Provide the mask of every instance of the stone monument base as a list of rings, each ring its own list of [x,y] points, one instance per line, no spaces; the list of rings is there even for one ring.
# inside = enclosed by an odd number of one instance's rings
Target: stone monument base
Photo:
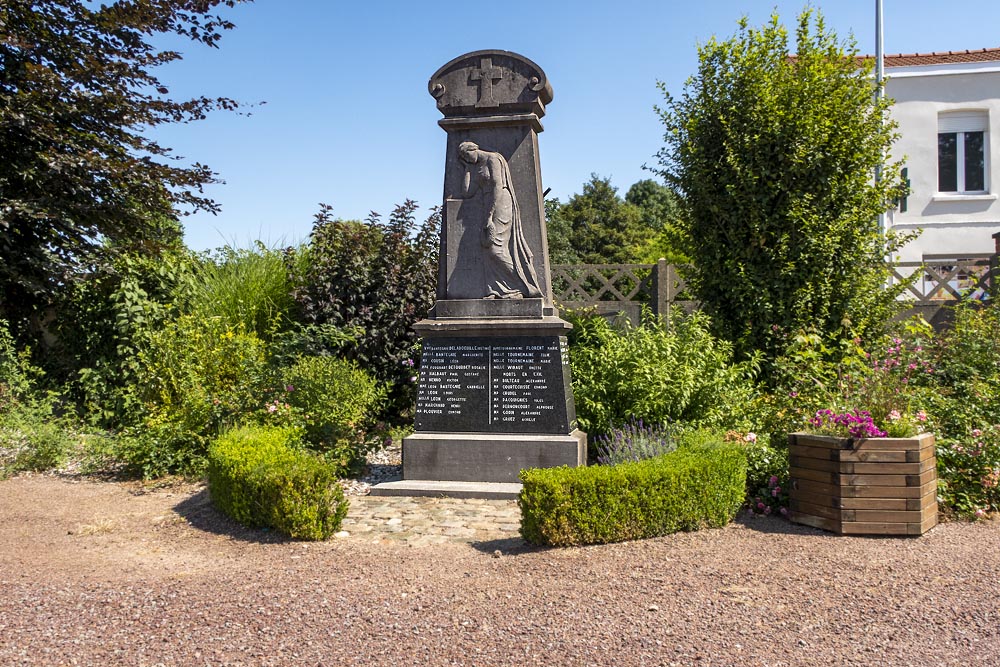
[[[384,482],[371,487],[370,496],[389,496],[450,498],[465,499],[516,500],[523,486],[519,483],[475,482],[443,481],[413,480],[401,480],[390,482]]]
[[[476,433],[416,433],[403,440],[403,481],[418,480],[505,483],[518,483],[521,469],[586,465],[587,449],[587,435],[578,429],[567,435]]]

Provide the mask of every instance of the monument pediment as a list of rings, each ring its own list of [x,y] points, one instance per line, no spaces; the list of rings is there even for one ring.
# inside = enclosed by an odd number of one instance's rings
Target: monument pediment
[[[446,116],[469,116],[516,112],[533,113],[540,117],[544,115],[545,105],[552,101],[553,91],[542,69],[532,61],[516,53],[500,50],[484,50],[468,53],[452,60],[434,73],[428,84],[428,90],[437,101],[437,107]]]

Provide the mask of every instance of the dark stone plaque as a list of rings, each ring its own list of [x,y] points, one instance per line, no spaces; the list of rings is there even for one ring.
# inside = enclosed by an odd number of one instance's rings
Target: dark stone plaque
[[[454,432],[568,434],[575,428],[575,415],[571,395],[567,390],[570,381],[566,338],[557,336],[517,337],[464,337],[426,338],[424,342],[415,423],[417,432]]]

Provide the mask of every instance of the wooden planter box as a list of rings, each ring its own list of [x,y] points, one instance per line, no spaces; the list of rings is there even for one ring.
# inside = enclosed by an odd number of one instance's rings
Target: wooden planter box
[[[937,479],[934,435],[927,433],[911,438],[880,438],[858,439],[794,433],[789,435],[790,483],[790,519],[794,522],[842,534],[893,535],[920,535],[937,524]]]

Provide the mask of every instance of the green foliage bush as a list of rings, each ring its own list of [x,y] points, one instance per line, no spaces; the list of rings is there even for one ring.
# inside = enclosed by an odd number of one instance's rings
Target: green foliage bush
[[[373,442],[367,435],[385,398],[385,388],[353,362],[332,357],[299,357],[295,364],[283,371],[285,400],[294,410],[304,429],[304,437],[311,449],[318,451],[342,474],[346,474],[350,468],[360,461]],[[267,405],[268,412],[278,412],[281,404],[274,402]]]
[[[814,10],[807,9],[799,16],[793,52],[788,32],[775,16],[758,30],[742,19],[736,35],[722,42],[712,38],[698,48],[699,68],[676,98],[665,91],[665,105],[658,110],[665,127],[665,145],[658,155],[665,180],[680,194],[682,214],[677,221],[681,251],[691,259],[687,283],[712,318],[714,332],[734,343],[737,360],[762,352],[767,363],[783,352],[773,326],[792,332],[812,327],[825,336],[847,325],[864,339],[879,335],[897,307],[896,296],[905,286],[885,289],[890,273],[884,258],[907,240],[890,234],[883,240],[876,223],[878,215],[890,209],[904,191],[898,164],[882,165],[894,139],[894,125],[888,117],[890,100],[873,96],[870,59],[859,61],[854,39],[839,40]],[[877,166],[884,166],[881,180],[871,178]]]
[[[817,332],[800,332],[791,338],[783,355],[775,360],[770,378],[775,389],[768,404],[767,428],[774,433],[784,433],[805,429],[815,432],[820,428],[832,435],[847,435],[847,429],[841,425],[828,426],[837,420],[834,416],[868,413],[874,431],[887,433],[891,437],[909,437],[926,428],[927,395],[918,389],[932,380],[933,368],[930,358],[933,345],[933,330],[923,319],[918,317],[896,326],[895,332],[871,341],[866,347],[862,347],[860,338],[823,340]],[[814,419],[820,410],[834,413],[820,419]]]
[[[722,526],[732,520],[745,498],[746,457],[737,445],[698,449],[685,448],[657,458],[614,466],[568,467],[523,470],[521,474],[523,488],[518,501],[521,512],[521,535],[530,543],[558,546],[604,543],[660,536],[678,531]]]
[[[58,397],[56,393],[43,391],[37,386],[43,375],[42,371],[29,363],[30,350],[17,351],[6,320],[0,319],[0,478],[25,470],[40,471],[59,466],[73,445],[73,436],[67,421],[55,415]]]
[[[973,429],[961,438],[955,437],[939,440],[936,450],[939,479],[938,495],[943,505],[962,516],[977,518],[988,512],[1000,512],[1000,423],[980,429]]]
[[[754,441],[744,443],[744,450],[747,460],[747,476],[746,487],[748,498],[760,493],[760,490],[768,488],[772,478],[776,478],[783,483],[788,480],[788,472],[789,462],[787,446],[775,446],[762,439],[755,439]]]
[[[985,308],[969,304],[964,304],[955,308],[951,326],[936,336],[930,350],[930,360],[933,372],[923,377],[921,399],[931,417],[937,435],[962,441],[974,429],[982,430],[991,425],[1000,424],[1000,307],[993,305]]]
[[[631,418],[641,419],[648,423],[683,423],[689,426],[715,426],[737,428],[748,419],[747,410],[756,394],[754,361],[734,363],[731,345],[711,335],[707,316],[697,312],[690,315],[676,315],[669,326],[648,315],[641,326],[614,327],[601,317],[566,314],[575,326],[570,338],[570,354],[577,416],[582,429],[592,434],[607,433],[614,424],[623,424]]]
[[[327,326],[343,331],[353,328],[359,333],[353,345],[319,350],[327,355],[333,353],[352,359],[388,386],[387,414],[398,415],[410,410],[414,402],[416,386],[413,361],[418,359],[417,337],[411,326],[428,313],[436,295],[439,214],[436,208],[424,223],[418,226],[415,220],[416,203],[408,200],[396,208],[384,224],[375,213],[365,223],[334,219],[330,207],[323,206],[314,223],[306,259],[294,272],[294,296],[306,325]]]
[[[197,473],[203,469],[209,441],[227,428],[240,423],[265,410],[266,401],[279,384],[275,369],[270,365],[265,342],[251,332],[230,328],[218,317],[201,318],[185,314],[150,334],[148,347],[138,354],[136,381],[132,388],[138,408],[120,440],[120,456],[127,465],[147,477],[154,477],[169,473]]]
[[[138,354],[146,347],[149,335],[179,313],[189,293],[191,280],[191,261],[187,252],[180,249],[167,249],[156,253],[132,251],[110,246],[90,272],[76,276],[60,291],[54,304],[57,345],[46,356],[46,365],[67,390],[67,399],[75,405],[89,423],[111,428],[129,419],[128,413],[136,407],[129,402],[135,397],[127,390],[138,381]]]
[[[66,459],[74,444],[72,434],[67,425],[61,420],[57,420],[43,414],[26,414],[22,412],[14,416],[0,419],[0,479],[20,471],[44,471],[57,467]]]
[[[338,530],[349,506],[332,467],[303,450],[296,429],[250,426],[230,431],[213,441],[208,453],[208,475],[211,498],[218,508],[238,522],[253,527],[272,527],[296,539],[317,540],[325,539]]]

